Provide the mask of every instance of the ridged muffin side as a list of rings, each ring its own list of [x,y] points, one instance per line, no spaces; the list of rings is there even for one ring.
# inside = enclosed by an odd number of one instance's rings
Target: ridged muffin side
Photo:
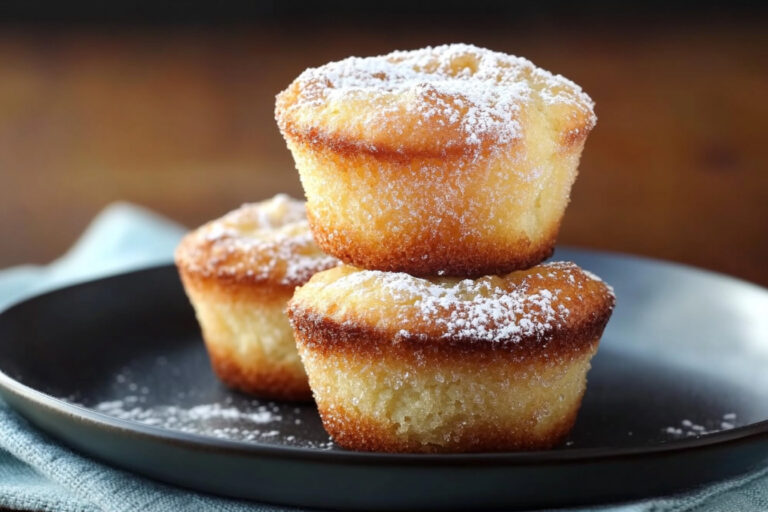
[[[315,272],[327,269],[338,264],[337,260],[322,253],[314,243],[306,220],[303,202],[279,195],[269,201],[246,205],[186,235],[176,251],[176,263],[187,294],[196,312],[213,368],[221,380],[230,387],[267,398],[294,400],[310,400],[311,393],[303,366],[297,353],[292,331],[284,310],[296,287],[306,282]]]

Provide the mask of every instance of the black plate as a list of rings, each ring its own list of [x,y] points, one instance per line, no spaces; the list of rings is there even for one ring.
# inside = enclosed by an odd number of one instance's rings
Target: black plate
[[[559,249],[557,259],[571,259],[615,285],[619,302],[589,376],[589,386],[578,421],[569,441],[557,449],[542,452],[450,455],[394,455],[346,452],[330,444],[313,406],[264,403],[225,390],[210,372],[194,317],[172,266],[159,267],[95,281],[42,295],[12,307],[0,316],[0,392],[7,401],[39,428],[78,450],[110,464],[193,489],[275,503],[346,509],[515,508],[569,505],[631,499],[674,492],[744,473],[768,461],[768,291],[748,283],[678,265],[620,255]]]

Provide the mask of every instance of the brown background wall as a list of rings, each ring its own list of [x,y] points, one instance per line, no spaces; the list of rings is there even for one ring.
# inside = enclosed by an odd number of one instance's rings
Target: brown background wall
[[[306,67],[354,54],[365,55],[454,41],[469,42],[526,57],[581,84],[596,100],[599,123],[588,141],[560,237],[561,243],[642,254],[724,271],[768,286],[768,143],[764,142],[768,115],[768,36],[763,17],[682,20],[678,18],[647,23],[624,18],[594,22],[538,19],[516,24],[478,19],[442,23],[416,22],[367,24],[360,17],[332,23],[291,22],[205,25],[65,25],[11,24],[0,29],[0,267],[26,262],[46,262],[62,252],[102,207],[115,200],[134,201],[193,227],[244,202],[265,198],[279,191],[301,195],[297,174],[273,120],[274,95]]]

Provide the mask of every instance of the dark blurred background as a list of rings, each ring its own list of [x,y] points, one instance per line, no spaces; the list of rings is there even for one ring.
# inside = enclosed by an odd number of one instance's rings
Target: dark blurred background
[[[745,3],[595,2],[317,2],[30,2],[4,2],[0,6],[0,266],[51,260],[64,251],[98,211],[114,200],[133,201],[193,227],[241,204],[285,191],[301,197],[298,175],[273,120],[274,96],[305,68],[352,55],[368,55],[449,42],[467,42],[523,56],[582,85],[597,103],[598,125],[588,140],[560,237],[560,243],[648,255],[706,267],[768,285],[768,18],[765,7]]]

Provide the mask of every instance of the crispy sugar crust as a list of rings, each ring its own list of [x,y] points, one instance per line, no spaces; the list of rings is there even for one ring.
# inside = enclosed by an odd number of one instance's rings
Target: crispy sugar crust
[[[381,159],[420,158],[431,157],[448,158],[471,154],[518,140],[524,125],[521,120],[527,110],[547,108],[552,129],[559,135],[558,144],[570,145],[587,134],[596,122],[592,100],[573,82],[537,67],[526,59],[465,44],[453,44],[366,58],[352,57],[305,71],[277,96],[275,114],[279,126],[285,135],[329,147],[339,153],[364,153]]]
[[[308,343],[319,344],[318,350],[379,350],[382,345],[406,346],[410,350],[432,347],[436,350],[486,354],[498,352],[525,359],[549,357],[579,349],[579,344],[599,337],[611,314],[615,300],[611,288],[595,276],[568,262],[552,262],[502,276],[487,276],[476,280],[448,278],[423,279],[405,274],[365,270],[343,265],[317,274],[305,285],[297,289],[288,306],[288,314],[295,331],[304,333]]]
[[[316,272],[330,268],[338,264],[337,260],[323,253],[315,243],[309,229],[304,202],[279,194],[271,199],[257,203],[247,204],[191,232],[183,238],[175,253],[176,265],[189,274],[196,274],[205,278],[213,278],[221,282],[249,284],[263,287],[265,291],[274,290],[290,290],[304,283]]]
[[[560,442],[573,425],[586,385],[586,374],[615,301],[611,289],[598,278],[570,263],[553,263],[501,276],[488,276],[479,280],[421,279],[408,275],[362,270],[343,266],[316,275],[307,285],[298,289],[287,308],[297,342],[325,428],[339,445],[356,450],[400,452],[458,452],[548,448]]]
[[[454,242],[461,239],[461,226],[446,229],[447,225],[434,237],[417,236],[406,240],[401,244],[390,245],[375,240],[387,234],[378,232],[376,237],[357,238],[342,227],[330,228],[308,211],[310,223],[316,242],[324,251],[358,267],[393,272],[406,272],[419,276],[441,275],[474,277],[492,274],[503,274],[520,269],[529,268],[549,258],[554,252],[559,221],[551,234],[535,241],[523,236],[504,241],[491,238],[475,237],[460,244]]]
[[[585,141],[596,120],[591,99],[570,81],[537,68],[527,60],[467,45],[451,45],[363,59],[352,58],[306,71],[276,98],[276,119],[295,161],[308,201],[307,205],[312,231],[321,249],[349,264],[378,270],[407,272],[416,275],[444,275],[473,277],[530,267],[551,255]]]
[[[206,345],[213,370],[221,381],[230,388],[246,393],[275,400],[298,401],[312,401],[312,394],[307,381],[307,377],[304,371],[298,371],[296,367],[292,365],[279,366],[275,365],[263,365],[255,367],[240,359],[237,354],[225,349],[220,349],[221,344],[214,339],[206,339]]]
[[[555,421],[544,436],[532,436],[516,425],[492,424],[473,425],[463,430],[448,443],[441,445],[421,442],[417,440],[404,441],[390,434],[390,429],[383,427],[376,421],[345,411],[342,406],[318,407],[324,426],[335,443],[350,450],[375,452],[400,453],[447,453],[488,452],[549,449],[555,447],[565,439],[575,423],[580,405],[580,398],[563,417]]]

